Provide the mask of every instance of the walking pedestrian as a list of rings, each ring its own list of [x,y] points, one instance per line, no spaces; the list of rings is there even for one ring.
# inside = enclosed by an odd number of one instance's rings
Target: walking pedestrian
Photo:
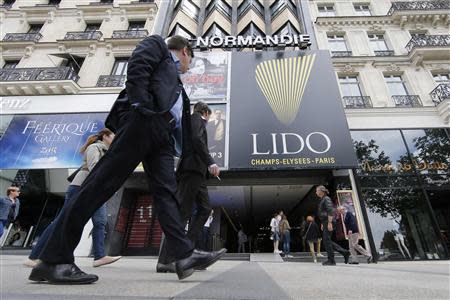
[[[245,243],[248,241],[247,235],[245,233],[241,225],[240,229],[239,230],[237,236],[238,234],[238,253],[246,253]]]
[[[274,247],[273,253],[277,254],[281,253],[281,252],[278,247],[280,239],[279,225],[279,221],[278,218],[280,217],[278,213],[275,213],[272,218],[270,224],[271,230],[271,234],[270,239],[273,240],[273,249]]]
[[[181,218],[176,192],[176,183],[174,169],[174,155],[177,144],[187,147],[190,124],[190,104],[178,74],[187,72],[193,56],[192,46],[186,38],[179,36],[172,36],[166,44],[160,35],[151,35],[140,41],[128,61],[126,89],[120,93],[106,121],[107,127],[117,129],[116,137],[109,150],[90,173],[69,205],[64,207],[55,222],[55,229],[50,236],[40,256],[41,262],[32,271],[28,279],[33,281],[66,284],[85,284],[97,281],[99,276],[84,273],[74,263],[73,252],[80,239],[85,224],[95,211],[114,194],[142,161],[154,200],[154,207],[159,221],[167,239],[169,255],[176,263],[176,272],[180,280],[192,275],[196,267],[206,268],[218,260],[226,252],[201,252],[194,250],[194,246],[184,233],[184,224]],[[173,137],[178,138],[174,144]]]
[[[328,266],[332,266],[336,265],[334,257],[334,249],[340,253],[344,256],[344,260],[347,265],[349,260],[350,252],[337,244],[331,240],[331,236],[334,229],[334,210],[333,205],[331,199],[328,197],[329,191],[322,185],[316,187],[316,195],[319,197],[320,201],[318,208],[318,214],[322,223],[322,227],[323,239],[327,253],[328,259],[321,264]]]
[[[106,127],[96,134],[89,136],[85,144],[81,147],[80,152],[83,156],[83,164],[73,179],[66,192],[64,206],[69,205],[74,195],[79,191],[80,187],[91,171],[104,155],[109,148],[115,136],[113,132]],[[93,225],[92,236],[94,260],[93,267],[97,267],[115,262],[121,258],[121,256],[107,256],[105,252],[105,248],[104,244],[107,219],[106,204],[103,204],[100,208],[95,211],[91,217]],[[44,231],[41,235],[37,243],[33,248],[25,265],[34,268],[39,261],[38,258],[50,235],[55,229],[53,221]]]
[[[307,224],[307,228],[304,237],[308,244],[310,252],[313,258],[313,262],[317,264],[317,257],[322,256],[320,253],[320,242],[321,244],[320,232],[319,228],[317,224],[314,220],[314,216],[309,216],[306,218]],[[317,255],[316,257],[315,248],[315,244],[317,244]]]
[[[290,247],[291,239],[290,232],[291,228],[287,219],[287,217],[284,213],[281,218],[282,218],[279,224],[279,227],[282,239],[283,247],[283,252],[286,258],[287,257],[293,257],[290,253]]]
[[[6,197],[0,198],[0,238],[2,237],[4,232],[4,228],[8,228],[9,224],[14,222],[18,215],[20,210],[20,202],[19,198],[20,192],[20,187],[11,186],[7,188]]]
[[[368,251],[358,244],[359,240],[359,231],[357,221],[355,216],[343,206],[338,206],[338,212],[344,217],[342,217],[344,221],[346,232],[348,236],[349,249],[351,254],[350,264],[359,264],[357,257],[357,251],[366,257],[368,263],[372,263],[372,257]]]

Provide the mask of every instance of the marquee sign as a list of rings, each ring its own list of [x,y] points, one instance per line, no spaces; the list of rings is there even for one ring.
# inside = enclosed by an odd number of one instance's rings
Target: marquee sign
[[[206,49],[211,48],[248,48],[281,47],[298,47],[301,49],[306,49],[311,44],[309,35],[299,34],[301,35],[285,35],[263,36],[222,36],[202,37],[192,40],[194,48]]]

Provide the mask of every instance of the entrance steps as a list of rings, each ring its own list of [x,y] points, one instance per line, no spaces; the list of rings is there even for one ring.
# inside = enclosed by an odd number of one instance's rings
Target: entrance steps
[[[255,262],[283,262],[283,260],[279,254],[271,253],[251,253],[250,257],[250,261]]]
[[[225,260],[252,261],[255,262],[292,262],[309,263],[313,263],[312,255],[308,252],[296,252],[290,254],[294,257],[285,257],[282,255],[271,253],[228,253],[220,259]],[[335,254],[335,259],[336,263],[344,263],[344,257],[336,252]],[[364,256],[360,255],[358,257],[358,262],[362,264],[367,263],[367,259]],[[317,263],[321,263],[327,260],[326,253],[321,254],[325,256],[317,258]]]
[[[290,254],[294,257],[283,257],[283,260],[289,262],[298,262],[309,263],[313,263],[313,259],[310,253],[308,252],[295,252],[297,253],[292,253]],[[336,263],[344,263],[344,258],[341,254],[335,253],[335,259]],[[317,263],[321,263],[327,260],[327,256],[325,252],[322,252],[323,257],[317,257]],[[367,259],[362,255],[358,255],[358,262],[362,264],[363,263],[367,263]]]

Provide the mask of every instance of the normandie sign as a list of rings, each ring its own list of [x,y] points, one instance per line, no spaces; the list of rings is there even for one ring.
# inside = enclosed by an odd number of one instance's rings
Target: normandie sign
[[[306,49],[311,44],[309,35],[276,35],[274,36],[223,36],[203,37],[199,37],[193,40],[193,46],[200,49],[211,48],[246,48],[269,47],[285,46],[286,47],[298,47],[301,49]]]

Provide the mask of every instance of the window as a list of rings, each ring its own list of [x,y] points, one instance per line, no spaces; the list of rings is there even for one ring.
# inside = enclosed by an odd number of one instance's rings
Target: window
[[[365,3],[355,3],[354,6],[354,10],[355,8],[356,15],[361,16],[371,16],[371,13],[369,4]]]
[[[383,34],[369,34],[368,37],[370,42],[371,48],[374,52],[379,51],[385,51],[389,50],[385,41]]]
[[[238,19],[240,19],[249,9],[254,8],[256,12],[258,12],[263,18],[264,14],[264,8],[262,4],[257,0],[245,0],[239,5],[238,10]]]
[[[116,75],[120,76],[125,75],[127,74],[127,70],[128,58],[117,58],[115,61],[111,74],[112,75]]]
[[[15,2],[15,0],[4,0],[3,3],[3,5],[0,5],[0,7],[2,7],[11,8],[12,6]]]
[[[144,29],[145,23],[146,22],[140,21],[132,21],[134,22],[129,22],[128,32],[129,31],[138,31],[142,29]]]
[[[207,31],[204,35],[206,37],[211,37],[216,36],[223,37],[228,35],[226,31],[224,30],[219,26],[215,23],[213,23],[213,24]]]
[[[196,21],[197,21],[199,14],[200,9],[190,0],[179,0],[175,7],[174,11],[176,11],[180,9],[193,19]],[[176,15],[176,13],[173,14]]]
[[[435,73],[434,75],[433,73],[433,78],[436,83],[441,84],[450,84],[450,73]]]
[[[328,42],[330,46],[330,51],[333,52],[348,52],[348,50],[344,36],[345,35],[328,35]]]
[[[426,36],[426,32],[422,31],[410,31],[410,34],[412,38],[416,38],[415,37],[419,38],[424,37]]]
[[[62,62],[61,66],[65,66],[69,67],[73,70],[78,74],[84,62],[85,58],[73,55],[72,55],[66,59]]]
[[[177,23],[169,35],[170,36],[175,35],[179,35],[184,37],[188,39],[194,39],[195,37],[195,35],[190,32],[185,28],[179,24]]]
[[[276,32],[275,33],[274,35],[294,35],[299,34],[295,27],[288,21],[287,23]]]
[[[264,32],[257,27],[252,21],[239,35],[241,35],[245,37],[248,36],[256,37],[257,36],[263,36],[264,34]]]
[[[39,33],[42,28],[43,24],[30,24],[30,29],[29,27],[28,33]]]
[[[384,78],[390,92],[391,96],[396,95],[409,95],[409,94],[403,81],[401,76],[397,75],[385,75]]]
[[[212,0],[206,8],[206,17],[208,16],[216,9],[220,12],[230,20],[231,20],[232,13],[232,9],[230,5],[228,4],[223,0]]]
[[[100,0],[100,3],[113,3],[114,0]]]
[[[16,67],[20,61],[18,60],[8,60],[7,62],[6,60],[2,68],[5,69],[9,69],[16,68]]]
[[[61,1],[62,0],[49,0],[48,3],[50,5],[59,5]]]
[[[322,5],[318,5],[318,9],[319,15],[320,17],[335,16],[334,4],[322,4]]]
[[[362,96],[362,94],[357,76],[341,76],[343,77],[339,77],[339,81],[343,97],[350,96]]]
[[[89,32],[98,31],[100,28],[101,24],[99,23],[94,23],[90,24],[87,24],[86,29],[85,27],[85,32]]]
[[[290,0],[277,0],[279,1],[275,1],[270,7],[271,18],[273,19],[286,7],[288,7],[295,16],[297,16],[297,13],[295,4]]]

